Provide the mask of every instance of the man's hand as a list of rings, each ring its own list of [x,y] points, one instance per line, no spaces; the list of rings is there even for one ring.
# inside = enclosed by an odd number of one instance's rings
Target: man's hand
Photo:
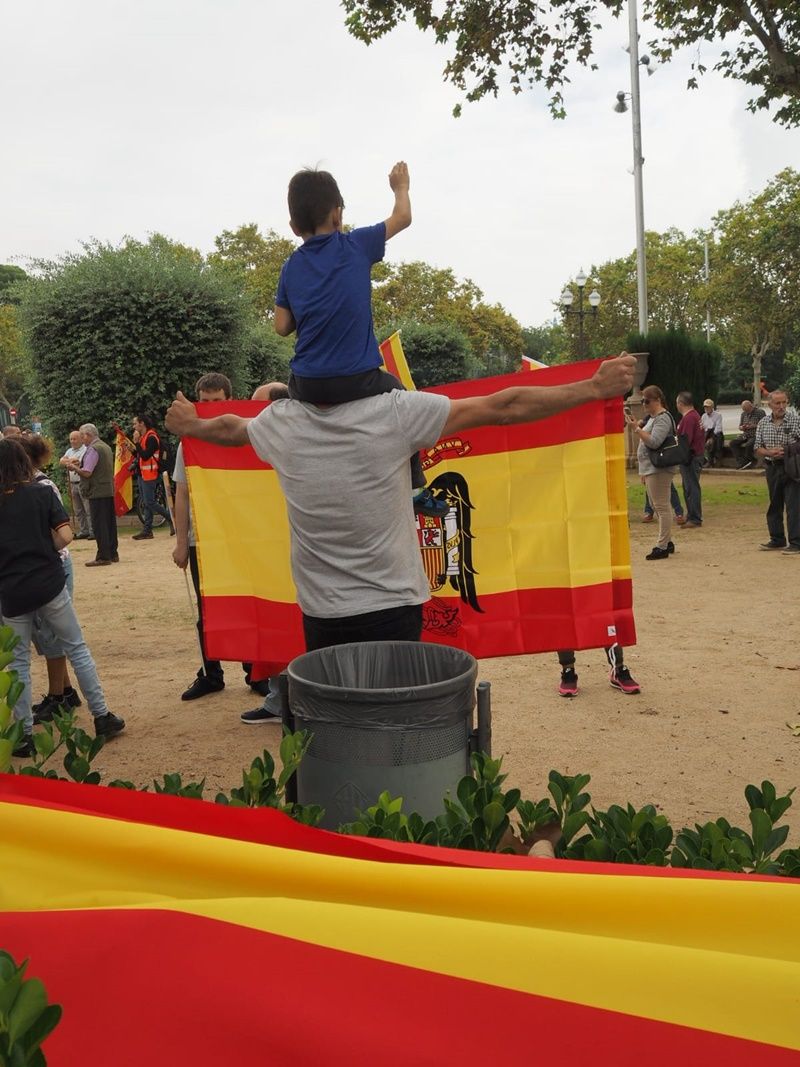
[[[633,387],[637,361],[635,356],[623,352],[620,356],[603,361],[598,368],[592,379],[592,383],[598,398],[607,399],[627,394]]]
[[[176,544],[176,545],[172,553],[173,560],[180,569],[185,570],[187,567],[189,559],[189,554],[188,545]]]
[[[410,178],[407,164],[403,161],[398,161],[392,168],[389,175],[389,182],[391,190],[396,193],[400,190],[408,190],[410,187]]]
[[[195,405],[188,400],[181,391],[178,391],[175,399],[168,410],[165,419],[165,425],[168,430],[175,435],[181,437],[189,435],[199,420],[196,412]]]

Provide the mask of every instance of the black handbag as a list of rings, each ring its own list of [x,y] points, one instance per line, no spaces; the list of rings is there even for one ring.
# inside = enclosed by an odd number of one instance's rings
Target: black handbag
[[[664,468],[679,465],[686,465],[690,462],[692,454],[688,436],[683,433],[678,433],[672,414],[668,412],[672,425],[672,433],[667,436],[660,446],[656,448],[648,448],[650,455],[650,460],[655,468]]]

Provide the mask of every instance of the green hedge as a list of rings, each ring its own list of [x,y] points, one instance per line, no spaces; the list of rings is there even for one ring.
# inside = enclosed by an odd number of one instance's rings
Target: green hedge
[[[720,374],[721,350],[715,345],[678,329],[652,330],[645,335],[631,333],[627,340],[627,351],[649,353],[649,366],[644,385],[657,385],[664,391],[669,408],[676,414],[675,399],[679,391],[688,390],[692,395],[695,406],[700,410],[704,399],[709,397],[717,402]]]

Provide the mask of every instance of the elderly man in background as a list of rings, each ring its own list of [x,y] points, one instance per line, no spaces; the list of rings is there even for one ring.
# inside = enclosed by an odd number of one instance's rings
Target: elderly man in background
[[[764,459],[770,503],[766,515],[769,534],[769,541],[760,545],[761,550],[782,550],[785,554],[800,555],[800,482],[794,480],[785,472],[784,461],[787,445],[800,441],[800,416],[792,409],[788,409],[788,396],[783,390],[775,390],[770,394],[769,401],[770,412],[757,423],[754,446],[755,455]],[[787,518],[784,528],[784,510]]]
[[[707,465],[713,467],[721,464],[724,446],[724,440],[723,421],[721,413],[715,409],[715,405],[713,399],[707,398],[703,403],[704,410],[700,420],[705,436],[705,450]]]
[[[100,440],[97,427],[87,423],[80,427],[82,442],[87,448],[80,463],[73,461],[69,469],[79,474],[88,499],[92,526],[97,544],[96,559],[85,563],[87,567],[110,565],[119,561],[116,516],[114,508],[114,464],[113,455],[109,446]]]
[[[744,400],[741,405],[742,411],[739,423],[739,437],[731,441],[731,448],[735,458],[738,469],[749,469],[755,462],[754,449],[756,428],[760,420],[765,417],[765,411],[748,400]]]
[[[79,473],[73,469],[76,460],[79,467],[87,446],[83,443],[80,431],[74,430],[69,433],[70,446],[66,450],[58,464],[67,469],[75,530],[75,539],[93,539],[88,503],[82,490],[82,481]]]

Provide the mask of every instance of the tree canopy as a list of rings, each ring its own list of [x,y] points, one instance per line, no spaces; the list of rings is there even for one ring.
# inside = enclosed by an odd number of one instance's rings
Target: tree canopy
[[[550,108],[555,117],[565,116],[563,91],[572,65],[596,67],[592,60],[598,13],[605,9],[619,16],[625,0],[447,0],[342,0],[349,33],[369,45],[409,18],[423,31],[432,31],[438,44],[450,44],[453,50],[443,74],[471,102],[499,92],[498,74],[504,69],[515,94],[541,83],[550,94]],[[749,86],[752,93],[748,106],[753,111],[779,104],[773,119],[787,126],[800,125],[800,7],[771,0],[728,0],[721,2],[676,3],[671,0],[643,0],[642,15],[656,26],[657,37],[648,44],[658,58],[667,61],[679,47],[731,40],[712,68]],[[706,68],[698,58],[688,85],[693,88]]]
[[[178,388],[190,394],[196,378],[212,369],[227,373],[239,392],[250,388],[258,349],[257,316],[248,298],[226,273],[204,263],[199,255],[156,234],[147,244],[129,240],[119,248],[98,242],[84,246],[83,254],[35,264],[35,274],[22,287],[19,319],[30,361],[34,399],[52,434],[62,439],[73,426],[90,420],[106,435],[112,422],[125,420],[138,411],[148,411],[159,419]]]

